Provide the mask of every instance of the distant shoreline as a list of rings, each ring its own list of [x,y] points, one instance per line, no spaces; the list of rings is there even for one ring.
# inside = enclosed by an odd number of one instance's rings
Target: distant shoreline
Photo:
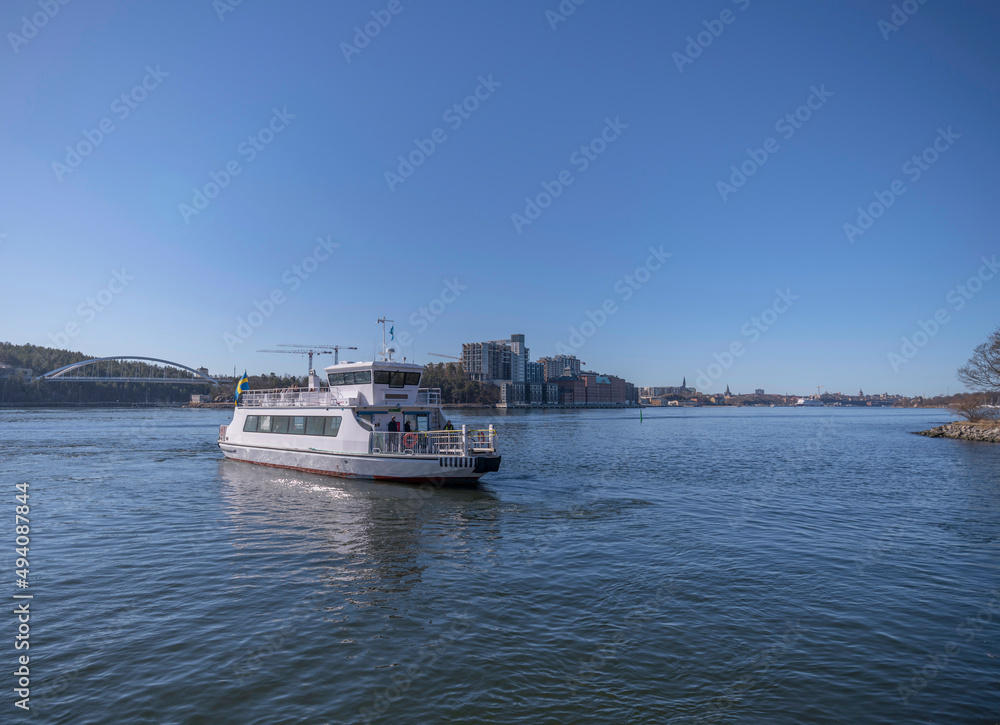
[[[0,403],[0,409],[39,408],[134,408],[179,408],[188,407],[189,404],[179,402],[165,403],[112,402],[14,402],[12,403]]]

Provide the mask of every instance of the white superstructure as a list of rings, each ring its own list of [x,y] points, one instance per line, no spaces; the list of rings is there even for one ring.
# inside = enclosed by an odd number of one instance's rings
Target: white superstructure
[[[444,430],[447,422],[440,408],[440,389],[419,388],[422,366],[391,360],[391,349],[384,360],[371,362],[344,362],[325,368],[326,380],[322,381],[311,372],[308,389],[251,390],[240,394],[231,425],[220,426],[219,447],[229,459],[335,476],[358,477],[405,482],[429,482],[441,485],[474,482],[485,473],[499,470],[500,457],[496,449],[496,434],[492,425],[482,430]],[[389,430],[394,420],[400,430]]]
[[[814,397],[807,398],[801,398],[796,402],[795,407],[825,407],[825,405],[821,399]]]

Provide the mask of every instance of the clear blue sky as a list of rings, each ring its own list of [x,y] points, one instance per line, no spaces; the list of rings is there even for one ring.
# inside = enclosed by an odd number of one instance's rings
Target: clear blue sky
[[[714,389],[802,393],[816,389],[932,395],[960,389],[954,371],[1000,322],[1000,276],[960,290],[1000,248],[997,226],[1000,155],[1000,6],[986,0],[930,0],[896,27],[891,2],[616,2],[588,0],[563,17],[558,2],[245,2],[229,9],[226,0],[49,2],[8,0],[0,11],[3,117],[0,133],[0,340],[67,347],[93,355],[140,354],[223,371],[305,371],[303,359],[255,352],[282,343],[356,345],[348,359],[370,358],[379,315],[413,338],[403,355],[427,363],[430,352],[460,355],[461,343],[525,333],[533,359],[568,347],[595,370],[621,375],[640,385],[675,385],[705,373]],[[906,191],[861,235],[844,228],[894,183]],[[244,341],[238,325],[276,290],[281,300]],[[572,182],[538,215],[526,206],[564,173]],[[650,246],[669,255],[639,286],[625,280],[650,261]],[[739,188],[719,188],[744,163],[753,174]],[[434,151],[410,173],[398,160],[432,146]],[[209,184],[232,163],[239,170],[217,194]],[[735,342],[744,345],[730,366],[709,369]],[[941,311],[947,320],[925,338],[919,325]],[[608,300],[612,311],[598,328],[584,324]],[[439,312],[433,322],[415,323],[421,307]],[[773,311],[778,289],[798,297]],[[920,170],[907,162],[935,144]],[[338,245],[313,257],[318,237]]]

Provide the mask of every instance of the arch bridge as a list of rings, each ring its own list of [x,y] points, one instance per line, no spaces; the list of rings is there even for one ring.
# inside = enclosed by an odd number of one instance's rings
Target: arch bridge
[[[67,365],[51,371],[35,379],[56,382],[114,382],[137,383],[182,384],[220,384],[217,379],[182,364],[155,358],[128,356],[115,356],[111,357],[94,358]],[[150,363],[161,363],[156,365]]]

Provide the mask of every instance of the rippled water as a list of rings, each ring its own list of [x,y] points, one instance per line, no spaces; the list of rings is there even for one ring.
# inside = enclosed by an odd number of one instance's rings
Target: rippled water
[[[506,723],[895,722],[992,723],[1000,720],[1000,446],[911,436],[948,416],[944,411],[795,409],[649,411],[600,411],[515,414],[453,413],[454,422],[493,422],[500,427],[503,467],[474,490],[434,490],[292,473],[223,460],[214,441],[228,410],[10,410],[0,410],[0,469],[11,522],[15,482],[31,484],[31,721],[61,723],[487,722]],[[14,676],[6,674],[0,721],[27,720],[13,705]],[[13,594],[13,531],[1,536],[3,576]],[[3,672],[14,671],[13,614],[0,624],[8,634]]]

